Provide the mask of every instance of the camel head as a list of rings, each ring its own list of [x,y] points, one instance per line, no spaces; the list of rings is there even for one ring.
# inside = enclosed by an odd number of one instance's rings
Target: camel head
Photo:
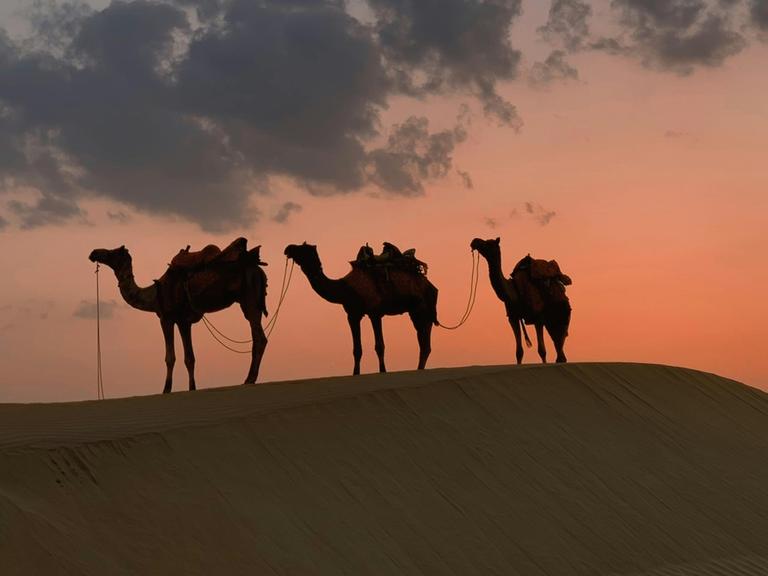
[[[471,242],[470,246],[472,250],[477,250],[480,254],[486,258],[493,257],[500,257],[500,238],[498,237],[494,239],[483,240],[479,238],[474,238]]]
[[[315,245],[307,244],[305,241],[303,244],[299,245],[292,244],[287,246],[284,251],[285,256],[293,260],[303,269],[307,268],[312,269],[317,269],[321,268],[320,259]]]
[[[94,249],[89,256],[89,260],[103,264],[117,271],[127,265],[131,265],[131,257],[125,246],[120,246],[119,248],[113,249]]]

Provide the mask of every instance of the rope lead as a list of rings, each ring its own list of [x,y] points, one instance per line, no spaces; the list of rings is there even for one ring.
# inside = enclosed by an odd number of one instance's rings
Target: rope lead
[[[272,318],[264,325],[265,337],[269,338],[275,327],[277,318],[289,287],[292,276],[294,265],[293,261],[291,261],[290,271],[288,268],[288,258],[286,258],[278,303]],[[203,323],[215,340],[225,348],[233,352],[243,354],[251,353],[251,350],[239,350],[228,345],[224,340],[236,344],[247,344],[252,343],[252,339],[244,340],[236,340],[229,337],[224,334],[204,315],[202,315]],[[186,288],[190,306],[192,306],[192,299],[187,283]]]
[[[438,323],[439,326],[447,330],[454,330],[462,326],[468,319],[473,309],[476,297],[476,293],[479,275],[479,254],[474,250],[472,250],[472,268],[470,280],[470,286],[468,302],[466,307],[464,313],[458,323],[452,326],[448,326]]]
[[[100,266],[97,262],[95,271],[96,281],[96,316],[97,332],[96,336],[97,344],[97,399],[102,400],[104,399],[103,377],[102,370],[102,358],[100,340],[100,302],[99,279],[99,272]]]

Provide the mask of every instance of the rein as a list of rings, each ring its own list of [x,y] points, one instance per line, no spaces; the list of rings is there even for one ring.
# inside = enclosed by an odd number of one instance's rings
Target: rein
[[[268,339],[275,327],[278,316],[292,278],[295,262],[291,259],[290,269],[288,269],[288,263],[289,259],[287,256],[286,259],[281,286],[280,295],[276,309],[272,317],[265,326],[265,332]]]
[[[188,282],[184,282],[184,286],[191,309],[200,314],[203,323],[213,338],[225,348],[233,352],[243,354],[251,353],[251,350],[239,350],[230,346],[227,342],[235,344],[247,344],[252,343],[253,339],[242,340],[238,340],[228,337],[222,332],[203,314],[195,309],[189,289]],[[268,321],[264,327],[266,337],[269,338],[275,327],[277,318],[286,295],[291,281],[294,264],[291,260],[290,271],[288,268],[288,258],[286,258],[278,303],[272,318]]]
[[[97,263],[95,272],[96,284],[96,322],[97,363],[97,399],[102,400],[105,398],[103,385],[102,362],[100,330],[100,301],[99,278],[99,263]]]
[[[462,326],[468,319],[473,309],[475,301],[479,274],[479,254],[474,250],[472,250],[472,267],[470,279],[470,287],[467,305],[461,318],[458,323],[452,326],[447,326],[438,322],[438,326],[447,330],[454,330]]]

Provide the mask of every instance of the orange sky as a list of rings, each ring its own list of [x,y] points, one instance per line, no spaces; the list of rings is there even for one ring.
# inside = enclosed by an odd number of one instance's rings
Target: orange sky
[[[283,268],[285,244],[305,241],[317,244],[328,276],[343,276],[361,243],[380,248],[382,240],[417,249],[418,256],[429,263],[429,278],[440,290],[438,310],[441,321],[454,324],[465,307],[471,262],[468,242],[474,237],[501,237],[505,270],[524,254],[556,260],[575,282],[568,290],[574,313],[566,349],[570,361],[632,361],[671,364],[711,371],[768,390],[768,370],[764,362],[768,334],[765,255],[768,248],[768,172],[765,161],[765,136],[768,132],[768,77],[763,70],[768,47],[756,45],[720,66],[684,77],[651,71],[621,59],[591,54],[573,57],[581,80],[537,91],[520,82],[499,85],[499,91],[517,106],[526,125],[518,135],[474,113],[468,139],[453,154],[454,167],[472,174],[473,189],[465,188],[457,174],[427,183],[425,197],[381,199],[374,192],[313,198],[285,180],[268,196],[253,197],[265,217],[251,228],[214,236],[189,223],[145,215],[103,200],[87,201],[88,221],[24,230],[12,225],[0,233],[0,266],[5,272],[0,294],[0,402],[77,400],[95,397],[95,321],[73,316],[81,301],[94,299],[94,266],[86,259],[92,248],[126,245],[133,255],[136,280],[141,286],[160,276],[172,255],[185,245],[225,244],[240,233],[262,248],[270,284],[268,307],[274,310]],[[260,382],[352,373],[351,341],[343,309],[319,299],[297,268],[283,309],[262,363]],[[122,305],[114,277],[106,268],[101,277],[102,299],[121,303],[102,325],[105,389],[108,397],[160,393],[164,374],[162,334],[156,317]],[[429,367],[513,362],[513,339],[502,308],[489,287],[486,263],[482,261],[477,303],[467,325],[454,333],[435,328]],[[247,372],[247,358],[222,350],[199,324],[194,327],[199,388],[238,384]],[[392,101],[384,125],[427,111],[434,126],[449,126],[466,97]],[[406,316],[384,319],[389,370],[415,369],[418,346]],[[217,327],[236,338],[247,335],[247,325],[236,308],[212,316]],[[287,199],[302,203],[303,209],[281,225],[267,218]],[[375,370],[372,335],[366,319],[363,330],[363,372]],[[544,226],[524,212],[526,201],[557,214]],[[186,389],[186,370],[177,362],[174,390]],[[116,223],[105,214],[120,209],[130,215],[126,223]],[[526,350],[525,362],[537,362],[536,349]]]

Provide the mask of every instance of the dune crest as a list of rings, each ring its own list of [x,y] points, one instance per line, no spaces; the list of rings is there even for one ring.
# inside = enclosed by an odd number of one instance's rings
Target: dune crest
[[[3,574],[464,574],[579,575],[766,574],[768,565],[768,395],[731,380],[693,370],[641,364],[570,364],[474,367],[321,379],[204,390],[193,393],[64,404],[0,405],[0,565]]]

